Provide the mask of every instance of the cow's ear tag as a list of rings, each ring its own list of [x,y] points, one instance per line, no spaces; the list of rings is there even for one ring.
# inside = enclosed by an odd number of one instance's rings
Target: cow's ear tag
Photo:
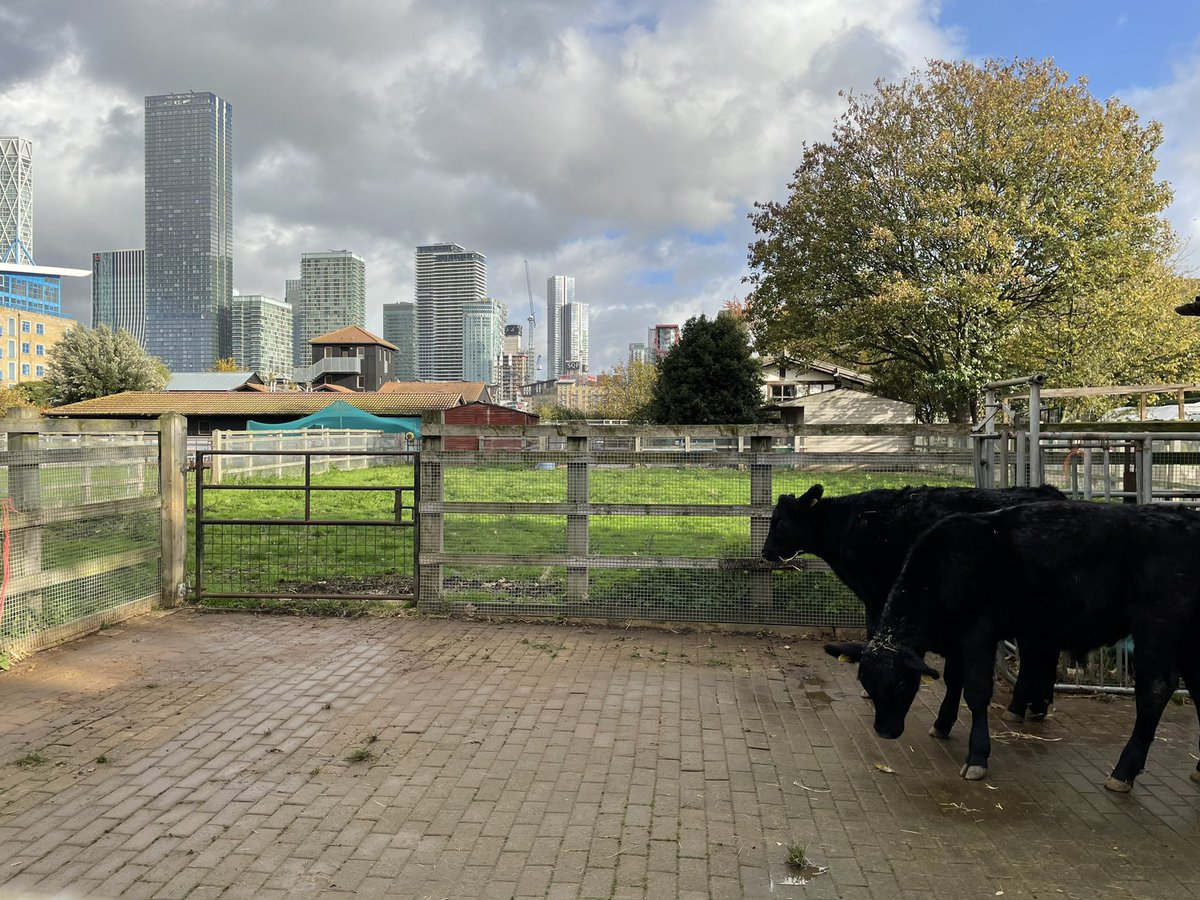
[[[934,679],[928,675],[922,675],[921,678],[922,683],[929,684],[933,683]]]
[[[848,662],[852,662],[851,658],[847,654],[842,654],[838,656],[838,661],[844,663]]]
[[[810,501],[809,503],[810,507],[815,506],[818,502],[819,498],[817,497],[813,497]]]

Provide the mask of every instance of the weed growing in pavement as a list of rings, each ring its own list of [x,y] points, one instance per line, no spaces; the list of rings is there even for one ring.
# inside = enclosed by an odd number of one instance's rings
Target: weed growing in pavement
[[[787,864],[797,868],[811,868],[812,864],[807,857],[806,852],[806,845],[798,842],[793,842],[788,845],[787,850]]]

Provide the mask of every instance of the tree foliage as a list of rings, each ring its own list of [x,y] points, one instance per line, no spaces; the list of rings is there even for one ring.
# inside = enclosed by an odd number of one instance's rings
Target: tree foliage
[[[626,363],[619,364],[610,372],[602,372],[598,378],[597,399],[592,411],[594,418],[638,421],[645,417],[647,407],[651,404],[657,373],[655,365],[637,360],[631,360]]]
[[[212,372],[224,373],[235,372],[241,371],[237,361],[234,357],[217,358],[213,366]]]
[[[829,142],[806,146],[786,202],[758,204],[752,221],[760,237],[749,248],[752,286],[746,309],[761,350],[870,368],[878,386],[932,414],[962,422],[974,415],[979,383],[1020,373],[1034,352],[1019,340],[1035,335],[1065,337],[1061,326],[1116,296],[1130,297],[1171,254],[1175,238],[1160,214],[1171,200],[1170,188],[1155,178],[1160,125],[1141,125],[1134,110],[1113,98],[1103,103],[1051,62],[934,62],[897,83],[880,83],[869,97],[851,96]],[[1111,372],[1096,371],[1087,377],[1108,380],[1117,369],[1136,370],[1136,352],[1124,352]],[[1040,357],[1055,358],[1066,348],[1044,343]]]
[[[729,312],[720,312],[712,321],[703,315],[689,319],[684,325],[679,341],[658,364],[658,374],[646,414],[649,421],[658,424],[735,424],[757,422],[762,401],[761,386],[762,380],[761,367],[752,356],[747,330]]]
[[[124,391],[159,390],[165,385],[169,373],[161,360],[148,354],[128,332],[122,329],[114,333],[107,325],[101,324],[93,328],[74,326],[49,352],[45,378],[53,406],[90,399]]]

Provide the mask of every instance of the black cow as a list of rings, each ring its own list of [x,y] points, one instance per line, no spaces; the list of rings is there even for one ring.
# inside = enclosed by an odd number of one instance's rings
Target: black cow
[[[1136,720],[1132,734],[1105,786],[1112,791],[1127,792],[1142,769],[1160,717],[1182,677],[1194,702],[1200,695],[1200,513],[1180,508],[1079,503],[1050,503],[1016,507],[989,513],[955,515],[932,527],[917,541],[887,601],[878,631],[870,642],[849,650],[860,658],[859,678],[875,703],[875,729],[882,737],[899,738],[922,675],[937,675],[922,659],[927,651],[936,651],[961,666],[972,721],[968,755],[960,774],[973,781],[985,777],[990,750],[987,709],[992,694],[994,647],[1001,636],[1016,635],[1022,646],[1061,648],[1080,654],[1132,634],[1136,646],[1135,671]],[[1200,763],[1190,777],[1200,783]]]
[[[901,571],[906,556],[917,537],[934,524],[954,513],[994,510],[1020,504],[1067,500],[1055,487],[993,489],[920,487],[875,490],[822,500],[823,487],[817,483],[801,497],[781,495],[773,513],[771,525],[761,553],[766,560],[783,561],[805,552],[821,557],[865,605],[868,638],[874,635],[891,587]],[[1044,718],[1052,700],[1058,654],[1037,656],[1021,646],[1022,663],[1008,711],[1013,720],[1023,720],[1028,710],[1036,718]],[[930,733],[947,738],[957,715],[962,683],[948,665],[946,698]],[[831,644],[825,649],[839,656],[840,645]]]

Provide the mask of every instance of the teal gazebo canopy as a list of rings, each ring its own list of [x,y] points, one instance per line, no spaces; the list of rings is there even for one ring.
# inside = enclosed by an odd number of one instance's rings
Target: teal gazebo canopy
[[[366,412],[342,400],[336,400],[324,409],[299,419],[283,423],[267,423],[248,421],[246,426],[249,431],[264,430],[343,429],[370,430],[386,432],[411,434],[415,438],[420,438],[420,417],[381,417]]]

